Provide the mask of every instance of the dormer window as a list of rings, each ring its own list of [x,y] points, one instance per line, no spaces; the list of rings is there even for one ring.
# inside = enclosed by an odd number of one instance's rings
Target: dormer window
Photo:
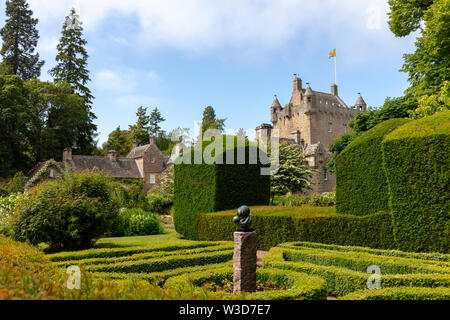
[[[52,178],[54,178],[54,171],[55,170],[51,169],[50,170],[49,176]]]
[[[153,165],[156,161],[156,158],[154,157],[155,156],[151,157],[151,162]]]

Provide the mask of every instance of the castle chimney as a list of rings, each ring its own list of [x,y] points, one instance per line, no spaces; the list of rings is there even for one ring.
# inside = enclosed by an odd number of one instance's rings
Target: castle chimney
[[[334,83],[331,87],[331,94],[334,96],[338,96],[338,86],[335,84]]]
[[[297,92],[302,90],[302,80],[300,78],[296,77],[294,80],[294,92]]]
[[[73,161],[72,160],[72,149],[70,148],[65,148],[63,152],[63,162]]]
[[[109,159],[113,162],[117,162],[117,152],[114,150],[110,150],[108,153],[108,155]]]
[[[155,142],[155,137],[154,136],[150,136],[149,143],[150,141],[150,145],[154,144]]]

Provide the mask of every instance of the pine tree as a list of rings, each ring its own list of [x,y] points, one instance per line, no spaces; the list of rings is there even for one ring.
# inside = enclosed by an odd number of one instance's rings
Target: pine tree
[[[217,119],[217,117],[214,109],[211,105],[204,109],[202,122],[201,131],[201,136],[203,137],[206,131],[210,129],[215,129],[219,131],[219,132],[223,132],[225,126],[224,121],[225,123],[226,119]]]
[[[155,108],[154,108],[149,118],[149,125],[148,129],[149,135],[156,137],[158,137],[162,134],[161,128],[159,125],[160,123],[165,121],[157,107]]]
[[[136,124],[132,125],[129,126],[129,129],[133,142],[135,142],[139,145],[146,144],[148,144],[149,140],[149,126],[150,118],[147,114],[147,108],[140,106],[136,114],[137,118],[138,118]]]
[[[38,20],[32,17],[33,13],[29,8],[28,3],[24,0],[8,0],[6,3],[6,21],[5,25],[0,31],[3,43],[0,53],[3,58],[0,68],[1,73],[7,75],[18,75],[24,80],[28,80],[40,77],[41,69],[45,62],[39,59],[39,53],[34,53],[39,37],[39,33],[36,27]]]
[[[56,79],[54,81],[63,80],[69,83],[72,87],[75,93],[82,97],[84,101],[86,115],[86,119],[78,129],[78,137],[75,148],[77,153],[90,154],[95,148],[94,138],[97,127],[93,122],[96,118],[95,114],[91,110],[91,105],[94,98],[86,85],[90,81],[89,72],[87,65],[88,54],[85,48],[87,42],[83,37],[83,32],[82,23],[75,9],[72,8],[63,25],[61,38],[57,48],[58,53],[56,57],[57,64],[49,73]]]

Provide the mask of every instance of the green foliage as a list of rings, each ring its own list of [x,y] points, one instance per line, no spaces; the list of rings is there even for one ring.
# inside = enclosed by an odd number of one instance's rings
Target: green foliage
[[[148,209],[152,212],[154,212],[160,214],[169,214],[173,205],[173,198],[170,197],[162,194],[149,193],[147,196],[148,205]]]
[[[151,113],[149,117],[148,130],[149,135],[155,137],[159,136],[161,134],[161,130],[160,123],[165,121],[157,107],[156,106]]]
[[[217,164],[206,164],[203,158],[203,164],[189,164],[183,163],[175,165],[174,200],[174,221],[176,230],[189,239],[197,239],[197,229],[199,214],[203,212],[209,212],[237,208],[243,205],[267,205],[270,200],[270,181],[268,175],[261,175],[261,170],[264,166],[259,158],[258,164],[249,164],[249,156],[251,151],[259,151],[253,146],[249,146],[246,140],[246,147],[238,147],[238,137],[230,137],[234,146],[225,153],[211,154],[215,159],[221,159],[225,163],[226,154],[233,155],[234,163],[237,163],[238,152],[243,151],[245,155],[245,164]],[[205,141],[184,153],[184,159],[193,163],[196,157],[208,151],[213,145],[211,141]],[[226,136],[219,136],[217,142],[222,146],[220,139],[227,140]]]
[[[291,145],[284,143],[279,146],[279,170],[273,175],[270,178],[272,202],[275,195],[283,195],[289,193],[301,192],[310,188],[310,179],[313,174],[306,163],[305,156],[301,149],[298,145]]]
[[[257,247],[261,250],[267,250],[281,243],[292,241],[306,241],[333,244],[364,246],[387,249],[393,247],[392,218],[390,214],[382,212],[364,217],[349,215],[336,214],[334,208],[328,207],[312,207],[308,206],[298,207],[271,207],[250,207],[253,220],[252,227],[257,233]],[[203,240],[232,240],[236,227],[232,221],[235,211],[218,212],[201,214],[198,225],[198,239]]]
[[[12,231],[12,227],[11,225],[14,211],[16,203],[21,200],[22,194],[18,193],[16,194],[12,194],[7,197],[0,198],[0,234],[7,235],[7,236],[11,235]]]
[[[330,172],[335,172],[336,163],[336,159],[339,154],[357,137],[357,133],[344,133],[337,139],[332,142],[328,147],[329,152],[332,154],[329,162],[327,165],[327,170]],[[358,112],[357,118],[360,114]]]
[[[118,225],[115,229],[115,235],[120,236],[128,236],[151,235],[160,234],[164,232],[164,230],[159,221],[157,217],[152,213],[147,212],[141,209],[120,209],[120,221]]]
[[[135,142],[139,145],[144,145],[149,143],[149,126],[150,118],[147,114],[148,108],[141,106],[137,109],[136,117],[137,115],[137,120],[136,124],[129,126],[129,132],[133,142]]]
[[[325,281],[319,277],[309,276],[303,273],[291,272],[287,272],[282,270],[272,269],[257,269],[257,281],[265,282],[270,281],[287,286],[288,289],[262,291],[253,293],[239,294],[226,294],[225,299],[237,298],[241,300],[247,299],[258,300],[326,300],[326,288]],[[195,287],[199,289],[206,284],[212,282],[219,283],[225,279],[231,281],[233,277],[233,271],[232,267],[223,267],[205,271],[201,271],[182,275],[168,279],[165,284],[165,288],[176,291],[184,291],[187,284]],[[192,290],[190,286],[187,287]]]
[[[435,114],[436,113],[442,111],[450,110],[450,81],[445,81],[439,93],[431,95],[425,95],[418,98],[419,105],[417,109],[409,111],[410,117],[414,119],[418,119]]]
[[[212,129],[212,130],[216,130],[221,133],[224,130],[225,126],[224,122],[225,124],[226,119],[217,119],[217,117],[214,108],[211,106],[209,106],[204,109],[201,128],[201,130],[200,134],[203,138],[206,131]]]
[[[415,251],[428,251],[449,252],[450,242],[450,200],[448,191],[450,187],[450,162],[449,158],[450,150],[450,111],[444,111],[422,119],[410,122],[394,131],[385,138],[382,147],[384,166],[389,185],[390,197],[390,206],[393,214],[394,234],[397,246],[402,250]]]
[[[386,288],[378,290],[363,290],[354,292],[339,299],[341,300],[450,300],[450,288],[442,287],[433,288],[411,287],[399,287],[395,288]]]
[[[278,196],[274,198],[273,204],[277,206],[282,206],[293,207],[305,205],[320,207],[325,207],[334,206],[336,201],[336,192],[326,192],[321,194],[315,194],[308,196],[303,196],[299,194],[289,194],[282,196]]]
[[[408,35],[412,32],[420,28],[420,23],[422,20],[425,13],[428,9],[435,1],[431,0],[389,0],[388,2],[391,10],[388,14],[389,18],[389,26],[391,31],[398,37],[403,37]]]
[[[8,183],[8,185],[7,190],[9,194],[21,193],[24,191],[25,179],[23,172],[19,171],[14,176]]]
[[[433,3],[423,15],[425,26],[421,31],[421,36],[416,39],[416,51],[411,54],[405,54],[404,57],[405,62],[401,71],[408,73],[409,77],[408,79],[411,85],[406,91],[418,98],[423,95],[430,95],[437,94],[443,86],[445,81],[450,81],[450,28],[448,27],[450,18],[450,0],[441,0],[439,1],[426,1],[428,4]]]
[[[130,131],[126,130],[121,130],[119,125],[114,131],[109,134],[108,139],[102,146],[101,154],[106,156],[109,150],[116,150],[118,157],[124,157],[128,155],[132,148],[133,143]]]
[[[319,276],[326,280],[328,294],[338,296],[344,296],[356,291],[366,289],[368,280],[372,274],[367,273],[367,267],[371,265],[378,265],[381,270],[381,288],[393,288],[402,286],[436,288],[450,286],[450,271],[449,256],[439,255],[410,253],[398,251],[370,249],[361,247],[343,247],[343,246],[296,242],[283,244],[271,249],[263,261],[263,267],[275,268],[306,273],[310,275]]]
[[[23,0],[6,0],[6,23],[0,31],[3,43],[0,53],[3,58],[0,68],[0,72],[5,75],[17,75],[26,81],[40,76],[42,66],[45,62],[39,60],[39,53],[34,53],[39,37],[39,33],[36,27],[38,20],[32,17],[33,13],[29,8],[27,1]]]
[[[337,204],[336,208],[339,213],[346,213],[358,215],[366,215],[381,211],[389,211],[388,203],[389,199],[388,184],[383,169],[383,162],[381,150],[381,144],[384,137],[398,127],[403,125],[409,121],[408,119],[392,119],[383,122],[351,142],[337,158],[336,175],[337,186],[336,196]]]
[[[81,174],[70,173],[58,178],[56,181],[40,185],[26,192],[23,200],[16,204],[13,225],[13,235],[16,240],[29,242],[34,245],[42,243],[48,244],[50,251],[73,250],[91,247],[98,238],[107,232],[118,215],[118,208],[111,198],[109,178],[97,173],[86,172]]]

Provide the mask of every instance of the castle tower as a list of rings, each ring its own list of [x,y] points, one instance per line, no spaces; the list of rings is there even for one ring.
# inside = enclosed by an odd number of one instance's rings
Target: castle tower
[[[355,105],[355,109],[359,110],[357,111],[365,112],[367,109],[367,105],[365,101],[364,100],[361,95],[360,95],[357,100]]]
[[[275,98],[271,107],[271,121],[274,123],[278,121],[278,116],[279,114],[282,109],[281,105],[278,99],[277,100],[277,96],[275,96]]]

